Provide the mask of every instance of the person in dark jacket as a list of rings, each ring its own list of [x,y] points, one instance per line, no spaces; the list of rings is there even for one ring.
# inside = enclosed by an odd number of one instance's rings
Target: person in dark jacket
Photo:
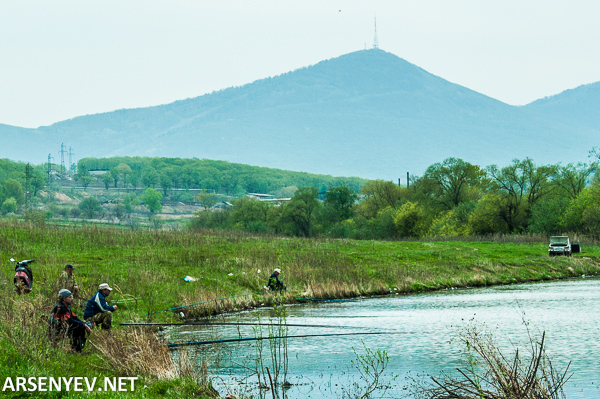
[[[278,277],[281,271],[280,269],[274,269],[274,271],[270,277],[268,283],[267,287],[272,291],[281,291],[286,289],[285,285],[278,279]]]
[[[106,298],[112,290],[107,283],[99,284],[99,289],[87,302],[84,314],[84,320],[92,322],[97,325],[101,325],[102,329],[109,330],[112,325],[112,313],[117,309],[117,305],[111,306],[106,303]]]
[[[86,333],[91,333],[91,328],[81,320],[71,311],[70,306],[73,300],[72,293],[65,289],[59,290],[59,300],[52,310],[50,320],[51,320],[50,331],[51,338],[54,342],[62,337],[67,336],[70,340],[71,348],[79,353],[84,348],[86,341]]]

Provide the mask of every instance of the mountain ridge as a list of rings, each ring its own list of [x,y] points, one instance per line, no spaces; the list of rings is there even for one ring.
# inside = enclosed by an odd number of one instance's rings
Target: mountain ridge
[[[594,128],[598,128],[600,124],[600,82],[581,85],[575,88],[566,90],[556,95],[546,97],[535,101],[523,107],[550,118],[557,119],[573,124],[581,125]]]
[[[44,162],[49,151],[38,147],[59,147],[61,141],[74,148],[78,157],[139,156],[195,157],[331,175],[392,179],[410,172],[420,174],[431,164],[452,156],[483,166],[491,164],[508,164],[514,158],[532,157],[537,163],[547,163],[584,161],[591,146],[582,151],[581,143],[591,141],[600,131],[600,123],[593,114],[583,118],[578,104],[582,91],[554,96],[519,107],[513,106],[440,78],[394,55],[377,48],[350,53],[276,76],[163,105],[122,110],[78,117],[35,129],[0,126],[0,136],[22,136],[8,139],[17,148],[23,139],[39,144],[21,153],[22,160]],[[574,142],[555,150],[547,141],[562,141],[565,134]],[[592,89],[585,101],[595,104],[600,96]],[[13,158],[0,149],[0,156]]]

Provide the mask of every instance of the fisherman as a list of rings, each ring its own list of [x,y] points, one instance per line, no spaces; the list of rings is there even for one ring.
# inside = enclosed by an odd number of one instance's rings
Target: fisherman
[[[285,286],[278,278],[278,277],[281,271],[280,269],[276,268],[270,277],[268,283],[267,287],[268,287],[270,291],[280,291],[284,290],[285,292],[286,288]]]
[[[98,290],[87,302],[84,314],[84,320],[92,322],[96,325],[101,325],[102,329],[107,330],[111,330],[113,313],[117,309],[117,305],[111,306],[107,304],[106,299],[112,290],[106,282],[99,285]]]
[[[70,338],[71,348],[77,352],[81,352],[85,345],[86,341],[86,332],[91,334],[91,329],[89,325],[80,320],[72,311],[70,307],[73,301],[73,295],[68,289],[60,289],[58,297],[58,302],[52,310],[50,320],[50,335],[53,342],[60,337],[65,335]]]
[[[74,268],[72,264],[67,264],[59,279],[59,289],[64,289],[68,290],[73,293],[73,297],[78,297],[79,292],[79,288],[75,280],[73,273]]]
[[[15,290],[18,294],[26,294],[31,292],[33,284],[33,274],[31,269],[28,264],[34,262],[34,260],[23,260],[25,261],[18,262],[15,268],[14,282]],[[11,262],[15,260],[11,258]]]

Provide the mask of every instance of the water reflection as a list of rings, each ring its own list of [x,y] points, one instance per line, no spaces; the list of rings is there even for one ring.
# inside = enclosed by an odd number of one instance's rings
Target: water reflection
[[[287,380],[295,384],[287,393],[288,398],[322,398],[341,397],[343,390],[359,377],[351,362],[355,357],[353,349],[360,353],[364,345],[370,348],[386,350],[390,356],[389,371],[400,376],[385,397],[406,397],[406,377],[412,375],[438,375],[441,370],[448,372],[463,366],[462,348],[458,342],[450,342],[456,329],[469,323],[471,319],[484,324],[494,335],[503,350],[508,352],[516,344],[526,347],[528,341],[523,319],[527,320],[534,335],[546,330],[546,349],[556,369],[563,370],[570,360],[574,374],[564,389],[568,399],[578,399],[600,397],[600,366],[597,356],[600,352],[600,344],[597,338],[600,331],[600,279],[589,278],[575,280],[462,290],[451,290],[427,294],[376,298],[355,302],[313,303],[288,307],[288,323],[310,325],[327,325],[332,327],[309,328],[305,327],[289,327],[289,335],[324,334],[377,331],[394,331],[402,334],[313,337],[288,339],[289,372]],[[228,392],[237,393],[255,388],[255,377],[249,377],[254,361],[256,343],[227,344],[220,356],[219,370],[214,370],[216,388],[222,393]],[[248,326],[221,326],[208,329],[196,326],[178,328],[170,331],[172,341],[200,340],[268,335],[266,327],[259,331]],[[225,317],[226,321],[252,322],[257,320],[257,314],[264,321],[268,319],[269,309]],[[205,355],[210,348],[196,348]],[[335,326],[351,327],[341,330]]]

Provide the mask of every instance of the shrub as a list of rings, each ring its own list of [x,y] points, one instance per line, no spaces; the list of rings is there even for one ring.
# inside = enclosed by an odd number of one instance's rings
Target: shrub
[[[78,206],[83,216],[90,219],[94,218],[96,215],[102,211],[102,207],[97,199],[93,197],[85,197]]]
[[[73,208],[71,208],[69,212],[71,217],[76,218],[78,218],[81,214],[81,210],[79,208],[75,207]]]
[[[1,210],[3,214],[14,213],[16,212],[18,205],[16,199],[12,197],[10,197],[5,200],[2,204]]]

